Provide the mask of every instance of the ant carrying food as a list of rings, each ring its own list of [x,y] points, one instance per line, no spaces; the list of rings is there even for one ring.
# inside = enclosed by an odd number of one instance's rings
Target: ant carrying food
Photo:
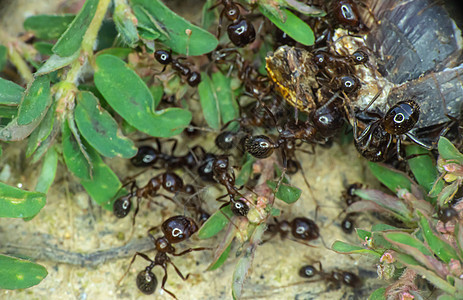
[[[256,36],[256,32],[254,27],[251,22],[241,15],[240,7],[246,10],[240,3],[235,2],[232,0],[221,0],[214,5],[209,9],[213,9],[220,5],[223,5],[223,8],[220,14],[219,20],[218,33],[217,37],[221,37],[220,36],[222,25],[222,20],[224,16],[230,23],[227,28],[227,33],[230,40],[235,46],[239,47],[243,47],[251,43],[255,40]]]
[[[363,156],[371,161],[381,161],[387,159],[387,153],[395,137],[396,143],[397,155],[399,160],[403,159],[400,152],[401,141],[407,137],[418,145],[430,150],[431,147],[419,141],[414,135],[409,132],[415,125],[418,121],[420,113],[420,107],[414,100],[405,100],[399,102],[394,105],[382,116],[378,114],[370,112],[366,113],[369,118],[373,117],[373,119],[359,135],[358,132],[358,120],[364,117],[356,113],[356,119],[354,123],[354,140],[356,147]]]
[[[145,269],[138,273],[136,280],[137,288],[143,293],[149,295],[153,294],[156,289],[158,281],[156,277],[152,271],[154,267],[159,266],[164,270],[164,275],[162,279],[161,289],[177,300],[177,298],[174,293],[166,289],[165,286],[168,276],[167,269],[168,264],[172,265],[179,276],[183,280],[187,280],[190,274],[184,276],[174,263],[173,263],[168,255],[181,256],[194,251],[201,251],[211,249],[206,247],[190,248],[178,253],[172,244],[176,244],[184,241],[190,238],[194,233],[198,231],[198,227],[192,218],[179,215],[170,218],[162,223],[161,228],[163,236],[156,238],[150,233],[159,227],[153,227],[148,230],[148,235],[152,240],[155,246],[156,252],[154,259],[150,259],[148,255],[138,252],[134,255],[127,270],[119,281],[120,282],[128,273],[137,256],[141,257],[150,263]]]
[[[178,58],[176,59],[172,57],[171,51],[160,50],[156,50],[154,56],[157,61],[164,66],[161,72],[162,72],[166,69],[167,65],[171,64],[172,69],[182,76],[186,78],[187,83],[192,87],[196,87],[201,81],[201,76],[199,72],[195,71],[191,71],[190,66],[183,64],[178,60],[186,58]]]
[[[320,280],[324,280],[330,283],[334,284],[338,286],[341,284],[354,288],[358,288],[361,284],[361,280],[356,274],[346,271],[333,271],[329,273],[323,271],[321,262],[318,262],[319,266],[319,271],[313,265],[307,265],[300,268],[299,272],[299,276],[305,278],[312,278],[317,275],[320,275]]]

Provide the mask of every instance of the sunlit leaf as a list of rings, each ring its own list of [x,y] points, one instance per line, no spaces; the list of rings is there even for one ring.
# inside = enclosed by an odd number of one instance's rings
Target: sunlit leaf
[[[38,284],[48,275],[47,271],[44,267],[40,265],[27,260],[5,255],[0,255],[0,289],[6,289],[10,290],[19,289],[24,289]]]
[[[438,143],[438,148],[439,154],[443,159],[448,160],[455,160],[461,164],[463,164],[463,154],[459,152],[457,148],[446,138],[441,136]]]
[[[385,294],[386,290],[386,288],[381,288],[377,289],[372,293],[368,299],[369,300],[385,300],[387,299]]]
[[[335,241],[332,246],[333,251],[340,253],[347,254],[353,254],[364,253],[373,255],[378,258],[381,257],[381,254],[369,249],[366,249],[359,246],[353,245],[340,241]]]

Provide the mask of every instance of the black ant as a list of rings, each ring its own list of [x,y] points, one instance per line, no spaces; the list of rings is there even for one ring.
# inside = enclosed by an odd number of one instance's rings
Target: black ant
[[[245,199],[245,197],[240,193],[235,185],[235,176],[233,170],[230,171],[229,162],[228,156],[222,155],[218,156],[214,159],[212,169],[217,182],[218,182],[226,188],[228,197],[230,198],[231,211],[237,216],[246,216],[249,211],[248,203],[240,199],[235,198],[241,198]]]
[[[415,125],[418,121],[420,113],[420,107],[415,101],[411,100],[399,101],[394,105],[382,116],[375,113],[367,112],[367,118],[373,116],[373,120],[368,125],[359,135],[358,132],[358,119],[361,118],[357,115],[354,124],[354,141],[357,149],[363,156],[371,161],[381,161],[386,159],[387,152],[391,145],[394,138],[396,139],[397,154],[400,161],[403,159],[400,153],[401,140],[407,137],[417,144],[427,149],[431,149],[431,147],[419,141],[414,135],[409,132]]]
[[[357,201],[359,201],[359,197],[355,194],[355,191],[361,188],[362,188],[362,184],[358,183],[354,183],[350,185],[349,185],[345,191],[343,191],[342,196],[347,206],[349,206],[353,203]],[[354,222],[353,217],[356,213],[348,213],[341,222],[341,228],[346,234],[350,234],[353,232],[354,228]]]
[[[177,146],[177,140],[171,140],[174,141],[171,150],[171,154],[163,153],[160,141],[155,138],[156,148],[151,146],[144,145],[139,147],[136,155],[131,158],[131,163],[137,167],[145,167],[150,166],[157,167],[158,163],[160,168],[172,170],[184,167],[190,170],[196,168],[198,165],[206,155],[206,151],[201,146],[197,145],[190,149],[189,149],[188,153],[182,156],[175,156],[174,153]]]
[[[319,266],[319,271],[313,265],[307,265],[300,268],[299,272],[299,276],[305,278],[312,278],[317,275],[319,275],[321,280],[325,280],[336,285],[343,284],[350,287],[357,288],[361,285],[361,280],[356,274],[346,271],[333,271],[329,273],[324,272],[322,268],[321,262],[318,262]]]
[[[298,217],[290,221],[285,220],[279,221],[274,217],[275,224],[269,224],[266,232],[268,232],[271,236],[266,240],[264,242],[268,241],[278,234],[280,234],[281,239],[287,238],[290,233],[296,242],[304,241],[308,242],[319,238],[320,236],[319,228],[313,220],[303,217]],[[308,245],[308,244],[302,242],[303,244]]]
[[[161,285],[161,289],[168,293],[171,296],[176,299],[178,298],[170,291],[165,288],[165,284],[167,280],[167,266],[168,264],[172,265],[177,273],[183,280],[187,280],[190,274],[184,276],[171,260],[168,255],[181,256],[194,251],[208,250],[209,248],[202,247],[196,248],[190,248],[179,253],[176,253],[176,250],[172,244],[175,244],[187,240],[199,229],[193,219],[181,215],[172,217],[162,223],[161,228],[163,236],[155,238],[150,232],[158,228],[156,227],[150,228],[148,231],[148,235],[152,240],[155,246],[157,252],[154,259],[150,259],[146,254],[138,252],[134,255],[127,270],[119,282],[124,278],[129,271],[137,256],[141,257],[150,263],[144,270],[138,273],[136,280],[137,288],[143,293],[149,295],[153,294],[156,289],[158,281],[152,270],[155,266],[159,266],[164,270],[164,274]]]
[[[256,36],[256,32],[254,26],[245,18],[241,15],[239,6],[245,10],[247,10],[239,3],[235,2],[232,0],[221,0],[209,9],[213,9],[221,4],[224,6],[220,14],[219,20],[218,33],[217,37],[220,37],[223,16],[225,16],[230,23],[227,28],[227,33],[229,38],[234,45],[238,47],[242,47],[247,45],[251,43],[255,40]]]
[[[181,76],[186,77],[187,84],[192,87],[196,87],[201,81],[201,76],[199,72],[195,71],[191,71],[190,67],[186,64],[182,64],[179,60],[185,58],[180,58],[174,59],[171,52],[172,51],[168,52],[164,50],[156,50],[154,56],[157,61],[164,66],[161,72],[162,72],[166,69],[167,65],[171,64],[172,69],[179,73]]]
[[[460,220],[459,214],[457,210],[453,207],[452,206],[448,206],[443,208],[441,207],[439,207],[437,214],[437,216],[440,222],[442,222],[444,226],[444,230],[447,230],[446,226],[448,222],[455,220]]]

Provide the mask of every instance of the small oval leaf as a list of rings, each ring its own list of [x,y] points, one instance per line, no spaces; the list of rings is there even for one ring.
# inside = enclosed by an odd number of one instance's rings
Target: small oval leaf
[[[231,210],[229,204],[214,213],[203,225],[198,231],[197,236],[200,239],[207,239],[212,237],[219,233],[229,222],[229,219],[234,216]]]
[[[50,90],[50,81],[47,75],[43,75],[35,78],[26,91],[25,95],[23,99],[19,108],[18,117],[18,125],[25,125],[30,123],[38,118],[42,119],[50,106],[52,101]]]
[[[70,129],[67,120],[63,126],[62,140],[63,150],[63,155],[65,163],[69,170],[78,178],[87,180],[91,179],[91,167],[89,163],[80,149],[78,142],[72,133]]]
[[[218,130],[220,126],[219,101],[213,85],[212,81],[208,75],[204,71],[201,75],[202,80],[198,87],[198,91],[203,114],[206,122],[211,128]]]
[[[407,160],[411,170],[417,181],[428,193],[431,190],[435,181],[438,176],[437,169],[435,164],[432,158],[431,152],[423,148],[416,145],[410,145],[406,147],[406,154],[408,158],[413,155],[417,155],[415,157],[409,158]]]
[[[95,84],[109,105],[131,125],[143,132],[156,137],[169,137],[180,133],[190,122],[192,117],[191,112],[178,108],[170,108],[163,110],[153,112],[154,102],[150,91],[142,79],[121,60],[119,58],[105,54],[97,57],[96,61],[97,65],[97,69],[95,73]]]
[[[264,16],[266,17],[280,29],[287,34],[292,38],[298,42],[304,45],[309,46],[314,44],[315,39],[314,34],[310,26],[300,19],[290,11],[286,9],[282,9],[280,12],[286,16],[286,20],[283,22],[278,18],[261,6],[259,9]]]
[[[463,164],[463,154],[459,152],[457,148],[446,138],[444,137],[440,137],[438,144],[438,150],[441,157],[446,160],[455,160],[459,162],[461,164]]]
[[[24,29],[32,33],[36,37],[43,40],[56,40],[63,34],[74,19],[76,15],[36,15],[27,18],[24,22]]]
[[[300,197],[302,193],[302,190],[298,188],[288,184],[282,182],[279,187],[277,192],[275,193],[275,197],[276,197],[281,200],[288,204],[291,204],[297,201]],[[273,181],[267,180],[267,184],[270,188],[274,190],[277,186],[277,182]]]
[[[394,194],[397,193],[397,190],[403,188],[411,191],[412,180],[404,173],[391,168],[383,164],[369,162],[370,170],[377,179],[391,190]]]
[[[38,192],[34,192],[22,190],[8,185],[0,182],[0,217],[13,218],[25,218],[36,215],[44,206],[46,202],[46,195],[42,193]]]
[[[0,289],[8,289],[10,290],[27,288],[38,284],[48,275],[47,271],[44,267],[40,265],[27,260],[5,255],[0,255]]]
[[[123,136],[118,127],[116,122],[107,111],[100,106],[97,98],[91,92],[80,92],[77,97],[77,105],[74,112],[77,126],[82,135],[91,146],[104,156],[111,158],[117,156],[125,158],[129,158],[133,156],[137,153],[137,149],[131,140]]]
[[[0,104],[3,105],[9,105],[14,106],[19,105],[23,96],[24,88],[16,84],[11,81],[1,78],[0,79]]]

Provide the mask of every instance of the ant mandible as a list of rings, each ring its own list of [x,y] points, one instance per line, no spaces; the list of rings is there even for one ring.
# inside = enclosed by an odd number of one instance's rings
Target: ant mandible
[[[171,296],[177,300],[175,294],[165,288],[165,284],[168,276],[167,271],[167,265],[169,264],[173,266],[176,272],[182,280],[187,280],[190,274],[184,276],[174,263],[171,260],[168,254],[175,256],[181,256],[194,251],[208,250],[211,248],[202,247],[194,248],[190,248],[179,253],[176,253],[176,250],[172,244],[175,244],[187,240],[198,230],[198,226],[191,218],[179,215],[170,218],[162,223],[161,228],[163,236],[155,238],[150,232],[158,228],[157,227],[153,227],[148,230],[148,235],[154,243],[157,252],[154,259],[150,259],[148,255],[138,252],[134,255],[127,270],[119,281],[120,282],[126,275],[129,271],[137,256],[141,257],[150,263],[145,269],[138,273],[136,280],[137,288],[143,293],[148,295],[153,294],[157,286],[158,281],[152,270],[155,266],[159,266],[164,270],[164,274],[161,285],[161,289],[168,293]]]

